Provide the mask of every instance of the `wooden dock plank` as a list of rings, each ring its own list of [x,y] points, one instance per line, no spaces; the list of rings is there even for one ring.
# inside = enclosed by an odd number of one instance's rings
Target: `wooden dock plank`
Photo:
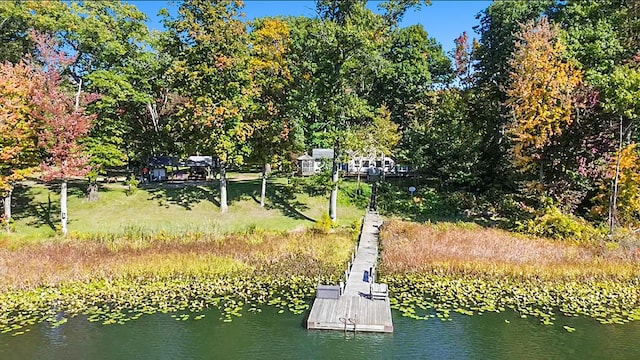
[[[371,283],[363,281],[364,271],[370,273],[376,264],[378,256],[378,228],[383,222],[376,212],[367,211],[364,220],[358,248],[345,284],[344,293],[337,299],[315,299],[307,321],[307,329],[316,329],[379,332],[393,332],[393,328],[390,305],[388,297],[370,298]],[[350,320],[355,320],[355,326]]]

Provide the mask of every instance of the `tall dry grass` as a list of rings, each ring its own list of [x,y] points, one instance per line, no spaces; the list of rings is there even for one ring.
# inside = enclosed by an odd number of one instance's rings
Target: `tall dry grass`
[[[513,234],[502,230],[482,228],[478,226],[449,224],[421,224],[397,221],[386,222],[380,235],[383,250],[381,260],[383,271],[390,274],[411,272],[444,271],[472,273],[516,274],[521,275],[586,277],[591,276],[640,276],[640,252],[636,249],[609,249],[605,246],[587,246],[536,238],[530,238]]]
[[[112,278],[122,276],[180,274],[199,275],[246,270],[277,275],[301,274],[314,276],[321,272],[337,271],[348,258],[353,247],[353,238],[347,231],[325,235],[314,234],[313,232],[271,233],[257,231],[220,238],[202,238],[196,241],[154,241],[143,244],[122,242],[117,244],[86,240],[73,240],[43,243],[12,249],[0,246],[0,291],[32,288],[45,285],[53,286],[66,281],[87,281],[99,278]]]

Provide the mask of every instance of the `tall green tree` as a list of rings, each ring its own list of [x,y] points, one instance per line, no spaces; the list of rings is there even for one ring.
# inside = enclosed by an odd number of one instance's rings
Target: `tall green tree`
[[[384,158],[391,155],[401,139],[401,133],[397,124],[391,120],[391,113],[383,104],[376,112],[375,116],[370,124],[355,131],[353,138],[350,142],[350,149],[354,157],[376,158],[383,157],[382,165],[384,168]],[[360,166],[357,170],[357,190],[360,191],[360,185],[362,160]],[[384,178],[385,174],[383,170],[382,177]]]
[[[140,120],[152,117],[151,112],[146,110],[157,100],[154,90],[157,74],[149,70],[157,68],[154,54],[150,49],[149,33],[145,23],[146,15],[139,11],[135,6],[118,1],[50,1],[46,2],[32,1],[15,1],[0,4],[0,11],[13,11],[10,23],[21,27],[14,30],[13,36],[21,41],[19,57],[33,52],[33,41],[25,35],[32,29],[53,36],[60,45],[74,59],[62,75],[70,81],[65,81],[64,86],[73,86],[77,103],[83,93],[99,92],[104,96],[90,107],[97,116],[89,138],[84,140],[95,169],[111,166],[122,166],[132,154],[144,152],[138,145],[146,146],[162,142],[152,133],[143,133],[144,127],[137,126]],[[142,138],[147,141],[136,141]]]
[[[405,113],[428,91],[432,90],[437,86],[441,86],[449,82],[452,78],[451,62],[435,39],[430,37],[421,25],[414,25],[393,30],[382,50],[385,62],[375,77],[374,90],[374,102],[383,103],[390,109],[393,121],[400,125],[403,129],[407,127]]]
[[[187,147],[197,152],[211,154],[220,161],[220,208],[223,213],[228,210],[226,169],[231,164],[241,165],[250,150],[248,140],[254,129],[245,111],[250,108],[251,92],[249,68],[249,51],[246,25],[240,18],[241,1],[219,1],[189,0],[181,3],[177,17],[166,22],[173,37],[175,45],[175,58],[169,73],[174,86],[179,94],[187,98],[186,102],[181,108],[180,116],[190,127],[189,131],[194,135]]]
[[[437,178],[444,188],[451,189],[461,188],[474,189],[479,185],[480,181],[479,177],[475,170],[479,161],[481,142],[481,135],[475,128],[469,119],[470,113],[467,96],[464,91],[455,88],[432,91],[424,95],[421,100],[406,114],[410,125],[405,132],[403,145],[409,149],[407,153],[407,160],[417,168],[419,172],[430,178]]]
[[[337,200],[339,173],[338,160],[345,145],[342,140],[347,138],[344,134],[370,121],[374,114],[366,96],[371,93],[374,73],[383,66],[380,54],[381,46],[390,30],[383,18],[367,9],[364,1],[319,1],[317,6],[320,19],[315,22],[316,30],[310,34],[308,45],[314,50],[315,71],[311,79],[314,83],[314,94],[317,98],[319,117],[311,128],[324,139],[324,143],[333,149],[332,174],[332,188],[329,205],[329,216],[333,221],[337,221]]]

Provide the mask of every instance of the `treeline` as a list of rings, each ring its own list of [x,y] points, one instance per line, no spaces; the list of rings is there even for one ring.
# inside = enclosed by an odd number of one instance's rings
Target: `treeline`
[[[640,177],[635,127],[640,109],[639,5],[633,0],[496,2],[479,14],[478,40],[470,41],[466,33],[456,39],[456,52],[449,57],[421,25],[399,26],[405,12],[426,5],[418,0],[392,0],[380,2],[375,12],[362,0],[318,0],[316,17],[261,18],[249,22],[241,16],[242,1],[180,1],[176,16],[163,9],[164,31],[148,30],[146,16],[130,4],[103,1],[69,2],[0,1],[0,56],[9,78],[15,79],[21,66],[43,74],[56,70],[60,74],[58,83],[45,81],[21,92],[6,86],[0,87],[1,99],[24,99],[23,111],[3,106],[2,125],[15,130],[1,132],[0,186],[8,199],[13,184],[37,163],[59,169],[51,142],[44,141],[46,119],[59,118],[23,94],[36,88],[61,88],[73,105],[65,110],[67,114],[82,114],[87,122],[86,132],[70,132],[58,123],[54,140],[75,134],[69,143],[78,157],[77,167],[94,179],[99,170],[162,155],[208,154],[220,160],[220,209],[226,210],[226,168],[248,163],[283,168],[291,167],[292,155],[315,147],[334,148],[333,184],[338,182],[337,162],[352,150],[364,154],[384,154],[413,165],[423,176],[437,180],[439,190],[480,195],[489,202],[510,201],[509,216],[544,217],[551,213],[585,218],[594,222],[635,226],[640,220]],[[336,185],[330,197],[330,217],[336,220]],[[48,52],[69,61],[46,62]],[[42,43],[51,43],[51,51],[43,51]],[[64,180],[72,173],[51,177]]]

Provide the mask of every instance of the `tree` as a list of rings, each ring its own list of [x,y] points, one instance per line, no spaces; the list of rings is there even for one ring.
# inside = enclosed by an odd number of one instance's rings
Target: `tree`
[[[333,221],[337,221],[338,162],[344,147],[345,134],[371,121],[375,114],[367,100],[373,89],[373,75],[382,67],[383,59],[379,56],[382,44],[389,29],[383,18],[367,9],[363,1],[319,1],[317,6],[320,19],[313,21],[306,42],[312,72],[306,77],[311,84],[318,116],[309,124],[307,131],[308,137],[317,145],[333,148],[332,173],[332,188],[329,204],[329,215]]]
[[[452,77],[451,62],[435,39],[430,37],[421,25],[412,25],[408,27],[396,29],[390,34],[382,51],[385,60],[380,71],[375,76],[373,98],[375,103],[386,104],[391,113],[391,119],[399,125],[403,130],[408,127],[406,115],[410,108],[420,101],[424,93],[449,82]]]
[[[476,128],[482,135],[480,160],[475,171],[480,176],[485,187],[510,185],[511,168],[507,155],[505,127],[509,117],[509,110],[505,104],[506,98],[505,90],[509,85],[509,76],[510,70],[509,61],[514,50],[516,36],[519,32],[521,24],[537,19],[548,10],[553,3],[551,0],[541,1],[496,1],[476,16],[481,24],[473,29],[480,34],[479,46],[474,52],[474,68],[475,72],[474,77],[476,84],[474,88],[474,96],[470,97],[471,113],[470,117]]]
[[[97,115],[88,138],[83,141],[94,167],[91,177],[94,181],[98,171],[104,171],[105,167],[123,166],[129,158],[148,153],[147,148],[154,144],[172,144],[176,141],[161,141],[160,126],[144,126],[158,119],[149,119],[161,111],[151,112],[152,106],[156,103],[158,83],[162,83],[157,58],[151,50],[148,28],[145,24],[146,16],[134,6],[118,1],[13,1],[0,3],[0,13],[10,16],[4,23],[9,24],[16,57],[34,53],[35,47],[28,34],[31,29],[51,35],[75,60],[65,68],[63,75],[65,82],[74,83],[77,102],[82,93],[98,92],[104,95],[99,100],[89,106],[89,110]],[[90,180],[89,199],[97,195],[97,185]]]
[[[405,132],[403,146],[407,146],[407,160],[416,167],[419,172],[433,178],[437,178],[445,188],[474,188],[481,183],[476,171],[479,160],[481,147],[481,135],[475,128],[470,120],[469,100],[466,92],[455,88],[428,92],[406,115],[410,125]]]
[[[631,60],[630,64],[616,67],[609,76],[605,76],[598,81],[602,87],[602,105],[605,111],[619,118],[619,131],[618,148],[616,156],[615,169],[612,177],[609,201],[608,220],[610,233],[613,233],[618,211],[619,184],[623,184],[623,205],[628,208],[623,213],[623,220],[631,220],[630,214],[640,212],[636,198],[640,196],[637,192],[638,185],[633,183],[640,178],[637,167],[632,164],[637,160],[637,151],[632,140],[632,134],[640,115],[640,62]]]
[[[544,167],[553,163],[553,159],[549,159],[546,148],[551,142],[553,137],[557,137],[571,123],[575,105],[575,92],[582,80],[582,74],[570,63],[563,59],[565,48],[557,38],[558,28],[548,23],[548,19],[544,17],[536,23],[531,22],[522,26],[511,62],[510,84],[506,93],[508,97],[507,104],[510,109],[513,120],[507,129],[514,139],[511,150],[513,163],[521,172],[538,171],[540,185],[544,185]]]
[[[25,11],[24,2],[16,0],[0,2],[0,62],[9,61],[13,63],[18,63],[24,56],[32,51],[32,45],[27,32],[29,28],[27,17],[28,17],[28,11]]]
[[[33,115],[38,121],[38,145],[45,153],[45,159],[41,164],[42,176],[45,181],[61,180],[61,230],[63,235],[67,235],[67,181],[74,176],[84,176],[89,172],[88,157],[83,153],[79,141],[90,131],[91,121],[95,116],[85,114],[78,95],[74,96],[65,91],[61,74],[65,67],[72,63],[74,59],[56,49],[56,44],[53,39],[45,35],[34,33],[33,37],[37,45],[39,57],[43,64],[43,68],[36,76],[41,77],[42,86],[33,89],[33,98],[34,110]],[[88,102],[94,100],[97,96],[87,96],[84,100]]]
[[[37,154],[35,126],[35,122],[31,114],[32,107],[28,100],[30,98],[37,79],[31,67],[25,61],[14,64],[7,62],[0,64],[0,135],[0,184],[0,195],[3,199],[4,209],[3,221],[7,224],[7,230],[11,229],[8,225],[12,217],[11,208],[12,193],[16,182],[20,181],[37,163]]]
[[[383,159],[382,165],[384,168],[384,157],[391,155],[393,150],[399,142],[401,138],[401,134],[399,131],[399,126],[391,120],[391,112],[383,105],[376,111],[376,115],[371,124],[360,129],[356,132],[354,140],[350,141],[351,146],[351,150],[355,150],[355,155],[364,156],[372,158],[376,158],[381,155]],[[357,190],[360,191],[360,167],[357,168]],[[381,175],[384,177],[384,170]],[[362,166],[362,161],[359,165]]]
[[[251,78],[255,93],[251,113],[254,130],[251,140],[253,151],[253,157],[258,160],[262,168],[261,207],[265,206],[266,189],[268,164],[272,163],[278,158],[284,158],[287,153],[299,146],[296,135],[297,125],[289,115],[289,109],[288,92],[292,77],[287,61],[287,55],[290,46],[289,29],[286,23],[278,19],[261,19],[254,22],[251,36],[251,55],[250,64]]]
[[[456,47],[454,55],[456,74],[460,80],[461,83],[464,88],[468,88],[472,85],[473,79],[471,74],[472,64],[472,45],[469,44],[469,39],[466,31],[454,40]],[[479,46],[475,38],[473,40],[473,48],[477,48]]]
[[[248,140],[254,129],[245,113],[250,104],[251,91],[248,67],[248,41],[245,23],[238,18],[242,1],[219,1],[189,0],[181,3],[176,20],[172,19],[166,21],[174,40],[175,59],[168,73],[177,91],[187,99],[179,114],[189,127],[188,131],[193,134],[192,143],[189,147],[194,151],[212,154],[220,161],[220,207],[222,213],[228,210],[226,169],[231,164],[242,164],[249,151]]]

